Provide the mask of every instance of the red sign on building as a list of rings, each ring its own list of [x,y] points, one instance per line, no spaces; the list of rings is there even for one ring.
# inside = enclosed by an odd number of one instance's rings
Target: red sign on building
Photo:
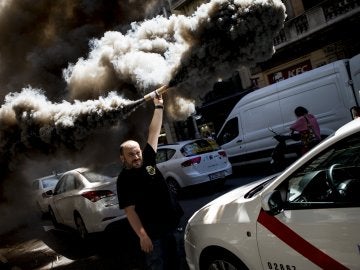
[[[311,70],[312,68],[310,60],[306,60],[297,64],[279,71],[269,74],[268,77],[269,83],[272,84],[279,81],[284,80],[291,77],[298,75],[307,71]]]

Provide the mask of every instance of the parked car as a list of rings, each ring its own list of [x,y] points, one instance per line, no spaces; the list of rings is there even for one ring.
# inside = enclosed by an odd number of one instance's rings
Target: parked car
[[[359,257],[360,229],[360,120],[356,119],[342,127],[329,137],[278,175],[273,175],[233,190],[219,197],[198,210],[189,220],[185,230],[185,244],[186,258],[190,269],[347,269],[360,269]]]
[[[80,168],[68,171],[63,174],[56,186],[49,201],[50,205],[49,210],[52,221],[55,226],[61,224],[77,230],[80,236],[84,239],[88,237],[90,233],[106,231],[107,226],[126,217],[124,211],[119,209],[116,187],[116,177],[107,175],[87,168]]]
[[[194,140],[190,140],[178,142],[174,144],[167,144],[158,146],[156,160],[158,168],[161,172],[169,185],[170,189],[176,193],[180,191],[182,188],[202,183],[216,180],[224,182],[227,176],[232,175],[232,166],[228,159],[225,151],[212,139],[196,139]]]
[[[34,199],[36,207],[37,207],[42,215],[44,215],[48,213],[49,206],[49,202],[48,201],[51,196],[46,193],[50,190],[53,190],[54,188],[58,182],[61,175],[57,174],[54,174],[35,179],[32,183],[32,189],[34,193]]]

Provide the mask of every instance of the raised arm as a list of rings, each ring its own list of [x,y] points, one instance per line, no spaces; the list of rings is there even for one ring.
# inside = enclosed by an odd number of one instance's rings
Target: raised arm
[[[164,108],[162,96],[161,94],[156,94],[154,98],[153,97],[154,107],[154,111],[152,119],[149,127],[148,140],[147,139],[148,144],[152,146],[152,147],[156,152],[158,144],[158,140],[160,133],[163,120],[163,110]],[[162,86],[164,87],[158,88],[161,89],[166,86]]]

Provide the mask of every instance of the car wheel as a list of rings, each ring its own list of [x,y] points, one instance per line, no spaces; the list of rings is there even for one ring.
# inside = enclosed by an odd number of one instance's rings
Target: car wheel
[[[201,266],[201,270],[247,270],[248,268],[234,255],[228,252],[218,251],[214,252],[210,252],[212,253],[207,255]]]
[[[58,223],[55,215],[51,207],[49,207],[49,212],[50,218],[54,226],[54,227],[58,227],[59,225],[59,223]]]
[[[180,186],[176,180],[172,178],[168,178],[167,181],[168,186],[170,191],[171,192],[177,196],[178,195],[179,195],[181,187]]]
[[[86,240],[88,237],[88,232],[86,228],[85,224],[83,220],[79,214],[75,214],[74,216],[74,220],[76,225],[77,230],[81,238],[81,239]]]

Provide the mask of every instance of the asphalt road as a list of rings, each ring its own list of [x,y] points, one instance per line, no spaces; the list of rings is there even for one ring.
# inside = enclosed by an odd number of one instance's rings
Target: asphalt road
[[[127,223],[122,223],[112,227],[106,233],[96,234],[89,241],[83,242],[78,238],[76,233],[66,228],[60,229],[55,229],[52,225],[50,219],[42,219],[34,213],[34,217],[22,227],[15,229],[11,232],[5,235],[0,235],[0,270],[10,269],[12,270],[53,269],[77,269],[95,270],[122,269],[126,270],[135,269],[141,269],[141,255],[134,243],[138,242],[132,231]],[[259,170],[246,170],[235,168],[233,176],[226,181],[225,185],[221,187],[214,185],[201,186],[187,191],[180,199],[180,203],[184,209],[185,213],[182,219],[180,228],[177,233],[178,245],[181,254],[180,269],[184,270],[188,269],[185,258],[185,253],[183,247],[183,236],[185,225],[190,216],[198,209],[213,199],[239,186],[258,179],[266,174],[266,171],[259,176]]]

